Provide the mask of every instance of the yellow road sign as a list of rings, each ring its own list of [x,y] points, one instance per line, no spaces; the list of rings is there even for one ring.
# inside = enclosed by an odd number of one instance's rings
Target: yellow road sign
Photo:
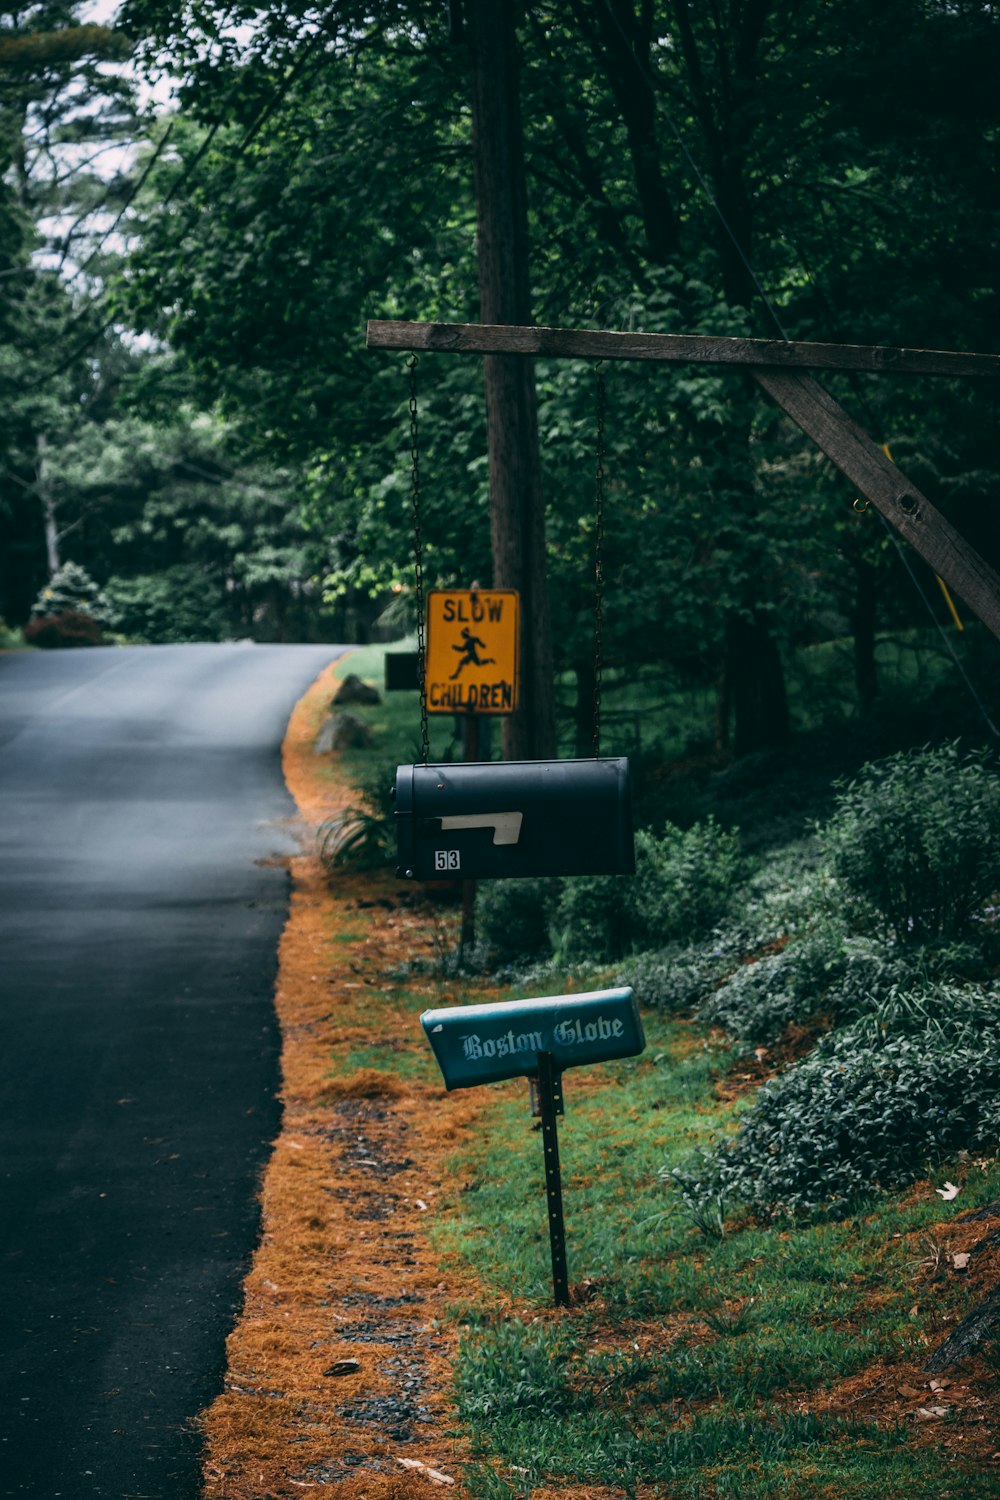
[[[519,683],[519,594],[516,590],[432,590],[427,595],[426,684],[428,712],[437,713],[511,714],[517,706]]]

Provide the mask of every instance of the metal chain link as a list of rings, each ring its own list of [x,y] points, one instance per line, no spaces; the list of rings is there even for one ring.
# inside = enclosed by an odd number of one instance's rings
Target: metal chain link
[[[600,759],[602,678],[603,596],[604,583],[603,562],[604,532],[605,464],[605,429],[607,409],[607,398],[605,378],[601,369],[602,362],[598,361],[595,370],[597,382],[596,423],[597,428],[595,481],[596,501],[595,545],[595,646],[593,732],[594,757]]]
[[[417,621],[417,644],[421,739],[421,761],[426,766],[429,758],[429,728],[426,685],[425,604],[422,549],[420,494],[418,413],[416,373],[419,361],[415,354],[408,357],[405,363],[409,374],[409,424],[411,471],[411,493],[414,540],[414,563]]]

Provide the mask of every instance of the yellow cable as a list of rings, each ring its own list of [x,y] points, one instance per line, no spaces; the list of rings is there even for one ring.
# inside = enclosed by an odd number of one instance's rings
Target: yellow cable
[[[956,628],[959,632],[964,631],[964,625],[959,615],[947,585],[939,575],[935,575]],[[888,443],[882,443],[882,449],[890,462],[894,462]]]

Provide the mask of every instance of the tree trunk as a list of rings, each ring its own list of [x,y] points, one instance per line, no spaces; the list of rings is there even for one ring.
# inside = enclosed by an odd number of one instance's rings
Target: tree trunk
[[[862,714],[867,715],[873,710],[878,693],[878,678],[875,652],[876,638],[876,606],[877,602],[876,571],[863,557],[856,561],[856,590],[852,615],[855,679],[859,704]]]
[[[495,588],[516,588],[521,594],[521,689],[519,710],[504,720],[504,754],[507,759],[549,758],[555,751],[554,672],[545,559],[545,526],[533,361],[514,356],[489,355],[484,358],[488,435],[492,550]],[[512,7],[507,0],[469,0],[467,11],[472,67],[472,137],[477,214],[480,321],[485,324],[531,324],[526,194],[517,83],[516,42]]]
[[[773,749],[788,742],[790,727],[782,663],[774,640],[761,618],[731,614],[726,622],[725,665],[722,692],[733,717],[733,753],[738,757],[763,749]]]
[[[50,582],[60,568],[59,544],[60,540],[54,500],[49,482],[47,462],[47,437],[43,434],[38,434],[36,440],[36,484],[43,511],[45,540],[48,572]]]

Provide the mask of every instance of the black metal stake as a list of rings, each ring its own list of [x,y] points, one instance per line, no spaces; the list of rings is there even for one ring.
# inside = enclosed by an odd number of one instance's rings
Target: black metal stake
[[[561,1079],[556,1070],[552,1053],[542,1052],[538,1054],[539,1075],[538,1080],[541,1112],[546,1188],[551,1253],[554,1300],[556,1306],[569,1306],[569,1295],[557,1128],[557,1110],[561,1100]]]

